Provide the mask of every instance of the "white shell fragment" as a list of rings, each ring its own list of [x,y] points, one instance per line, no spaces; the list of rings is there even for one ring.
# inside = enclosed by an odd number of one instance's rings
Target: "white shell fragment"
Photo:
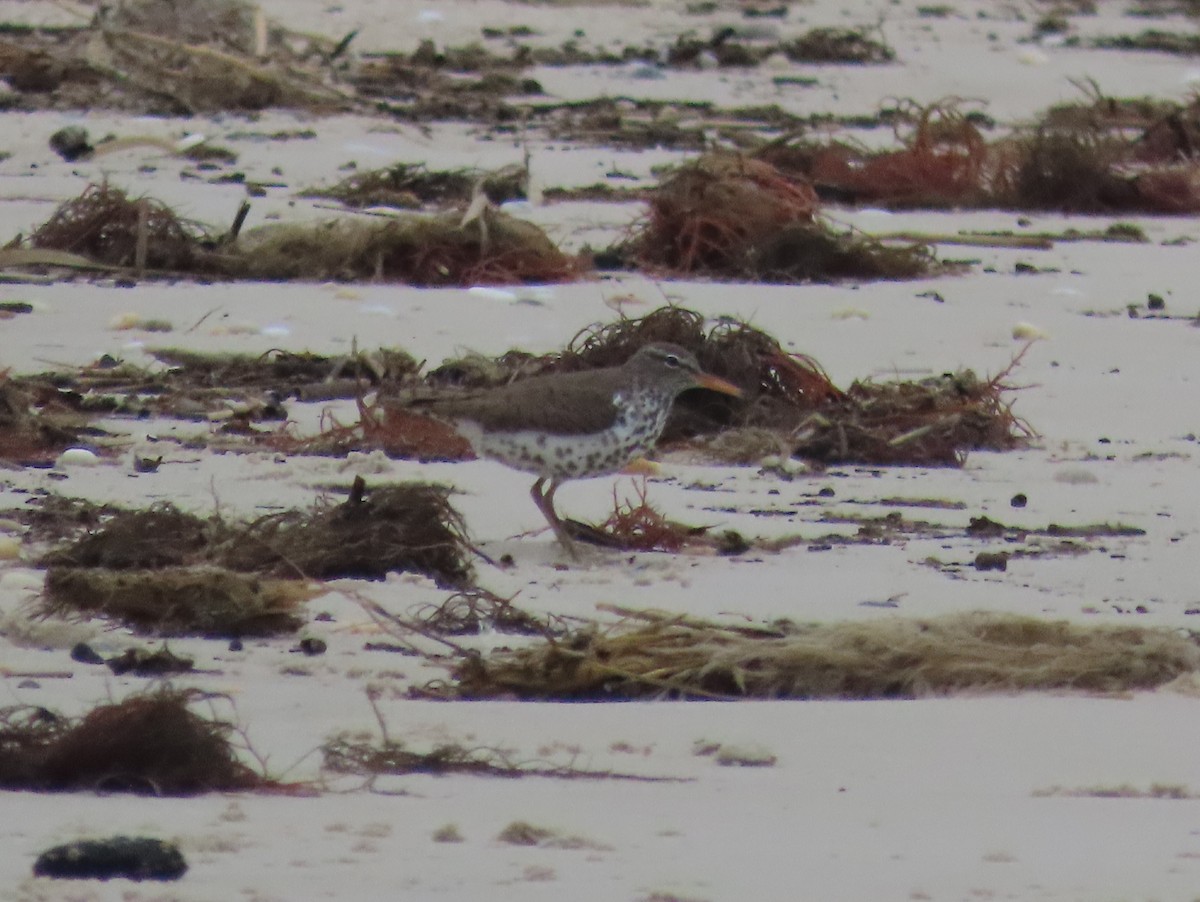
[[[1049,334],[1039,327],[1034,324],[1023,321],[1016,322],[1012,329],[1012,336],[1014,340],[1030,341],[1049,338]]]
[[[56,468],[75,467],[92,467],[100,464],[100,458],[93,452],[85,448],[68,448],[61,453],[55,463]]]

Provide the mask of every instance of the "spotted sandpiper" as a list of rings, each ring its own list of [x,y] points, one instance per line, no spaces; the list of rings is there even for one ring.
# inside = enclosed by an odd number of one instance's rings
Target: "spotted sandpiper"
[[[477,454],[538,476],[531,490],[532,498],[565,549],[576,558],[575,545],[554,508],[554,494],[564,481],[616,473],[638,455],[652,448],[664,428],[674,399],[686,389],[703,388],[735,396],[743,394],[734,384],[703,371],[692,352],[669,342],[644,345],[623,365],[580,372],[547,374],[480,391],[418,402],[418,407],[453,424]]]

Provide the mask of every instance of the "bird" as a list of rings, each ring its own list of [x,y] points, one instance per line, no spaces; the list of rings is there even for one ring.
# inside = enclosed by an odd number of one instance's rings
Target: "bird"
[[[577,372],[545,374],[495,387],[417,401],[412,406],[450,424],[471,445],[476,455],[537,475],[530,496],[571,558],[579,558],[576,546],[555,509],[553,496],[565,481],[617,473],[633,459],[651,449],[662,433],[676,396],[689,389],[702,388],[741,398],[742,390],[729,381],[705,372],[693,354],[677,344],[658,342],[643,345],[622,365]]]

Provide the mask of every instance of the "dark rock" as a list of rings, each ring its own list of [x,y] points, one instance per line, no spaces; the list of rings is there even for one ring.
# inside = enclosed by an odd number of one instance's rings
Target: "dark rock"
[[[1009,554],[1005,552],[980,552],[976,557],[974,561],[975,570],[982,571],[994,570],[999,571],[1006,571]]]
[[[105,659],[87,644],[82,642],[76,644],[71,650],[70,655],[71,659],[79,663],[90,664],[105,664]]]
[[[179,849],[174,845],[157,839],[118,836],[100,840],[82,840],[54,847],[45,851],[35,860],[34,876],[71,879],[101,879],[124,878],[132,880],[177,880],[187,871],[187,865]]]
[[[301,640],[299,644],[299,648],[305,655],[314,656],[324,654],[327,649],[327,644],[321,639],[309,637]]]
[[[94,152],[94,148],[90,143],[87,130],[80,126],[67,126],[54,133],[49,140],[50,147],[67,162],[72,162],[90,157]]]

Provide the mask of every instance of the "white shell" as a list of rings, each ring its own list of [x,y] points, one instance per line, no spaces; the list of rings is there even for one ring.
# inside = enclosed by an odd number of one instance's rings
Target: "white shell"
[[[85,448],[68,448],[61,453],[55,463],[56,468],[71,467],[91,467],[100,464],[100,458],[93,452]]]
[[[1046,332],[1039,327],[1031,323],[1023,321],[1016,322],[1012,329],[1012,337],[1016,340],[1024,340],[1028,341],[1048,338],[1050,336]]]

